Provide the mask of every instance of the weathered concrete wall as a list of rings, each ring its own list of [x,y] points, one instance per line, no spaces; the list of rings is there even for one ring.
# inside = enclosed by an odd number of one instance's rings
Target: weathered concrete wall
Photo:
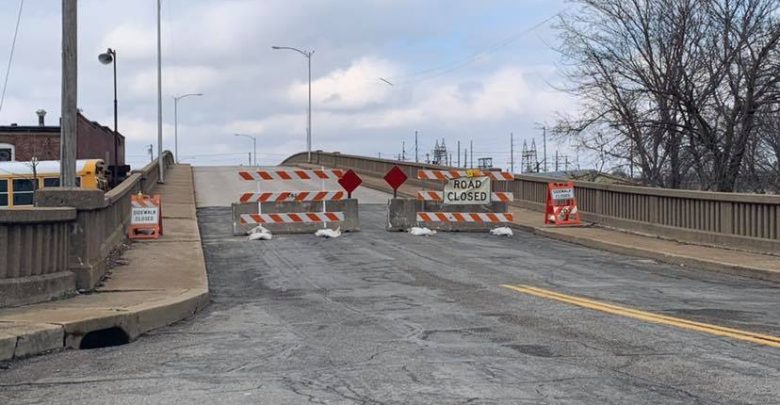
[[[345,221],[341,222],[326,223],[326,227],[332,229],[340,228],[344,232],[360,231],[358,199],[348,199],[339,201],[326,202],[327,212],[343,212],[345,216]],[[262,214],[282,213],[323,212],[323,202],[268,202],[262,204]],[[234,220],[233,231],[235,235],[243,235],[257,224],[240,224],[240,214],[258,214],[258,203],[234,203],[232,207]],[[264,227],[273,233],[313,233],[317,230],[323,229],[323,223],[295,223],[291,224],[263,224]]]
[[[579,208],[584,220],[633,231],[652,234],[681,241],[727,246],[747,250],[777,254],[780,250],[780,196],[734,193],[722,193],[601,184],[576,180],[575,185]],[[449,169],[448,167],[315,151],[312,155],[312,164],[349,169],[381,177],[393,166],[399,166],[409,177],[409,184],[434,188],[437,184],[416,180],[418,169]],[[558,180],[534,176],[516,175],[514,181],[493,183],[493,191],[513,192],[515,199],[512,205],[542,211],[546,202],[547,182]],[[282,164],[291,165],[307,162],[306,153],[299,153],[286,159]]]
[[[467,223],[445,222],[417,222],[416,216],[417,212],[456,212],[479,213],[485,212],[502,213],[507,212],[507,203],[501,202],[494,202],[488,205],[446,205],[440,202],[395,198],[388,201],[387,231],[405,231],[415,226],[423,226],[433,230],[452,231],[464,231],[483,232],[503,225],[496,223]]]
[[[68,265],[68,247],[70,243],[70,225],[77,215],[76,210],[72,208],[48,208],[44,209],[27,208],[23,209],[0,210],[0,306],[19,305],[51,299],[73,291],[75,278]]]
[[[130,195],[140,191],[151,192],[158,182],[158,166],[156,161],[141,170],[135,172],[117,187],[105,194],[101,191],[75,188],[47,188],[36,191],[37,208],[0,210],[0,306],[21,305],[50,299],[77,289],[92,289],[106,272],[106,259],[115,248],[125,240],[130,211]],[[167,151],[164,156],[164,162],[167,166],[173,163],[172,155]]]

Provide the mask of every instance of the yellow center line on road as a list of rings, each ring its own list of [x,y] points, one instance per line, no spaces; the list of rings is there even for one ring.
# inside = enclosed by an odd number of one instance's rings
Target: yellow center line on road
[[[780,348],[780,337],[762,334],[682,319],[638,310],[564,294],[536,287],[525,285],[511,285],[503,284],[502,287],[518,292],[535,296],[567,303],[589,309],[655,323],[663,324],[710,334],[754,343],[773,347]]]

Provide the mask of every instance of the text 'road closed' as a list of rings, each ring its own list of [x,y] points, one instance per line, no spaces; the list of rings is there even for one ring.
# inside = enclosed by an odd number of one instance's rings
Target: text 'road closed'
[[[491,201],[491,182],[489,177],[470,177],[464,178],[451,179],[447,182],[444,188],[444,204],[489,204]]]

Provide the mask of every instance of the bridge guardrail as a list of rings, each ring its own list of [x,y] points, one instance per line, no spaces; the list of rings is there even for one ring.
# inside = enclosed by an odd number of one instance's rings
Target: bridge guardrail
[[[645,233],[676,240],[712,245],[719,245],[758,252],[778,254],[780,250],[780,196],[737,193],[724,193],[603,184],[575,180],[579,209],[584,220],[636,232]],[[396,164],[408,175],[411,184],[432,188],[433,184],[424,180],[414,180],[419,169],[442,169],[442,166],[420,163],[406,162],[317,151],[312,153],[312,164],[353,169],[359,172],[381,176]],[[558,179],[514,174],[514,182],[494,182],[494,191],[514,192],[515,201],[511,203],[516,206],[542,211],[545,203],[547,183]],[[282,164],[308,163],[306,152],[289,156]]]
[[[38,190],[36,197],[39,206],[29,208],[0,210],[0,307],[25,304],[47,300],[65,294],[76,289],[92,289],[106,272],[106,259],[117,246],[124,241],[130,213],[130,195],[142,191],[146,193],[152,190],[157,184],[159,166],[156,160],[140,170],[135,171],[119,185],[107,193],[97,190],[55,188]],[[174,162],[171,152],[165,152],[163,161],[167,167]]]

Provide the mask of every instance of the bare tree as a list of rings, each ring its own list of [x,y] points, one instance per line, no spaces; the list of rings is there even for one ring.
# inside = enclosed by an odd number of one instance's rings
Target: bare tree
[[[678,188],[695,178],[699,188],[733,192],[741,175],[750,144],[760,133],[757,114],[763,107],[777,101],[780,70],[777,62],[780,30],[777,19],[779,0],[573,0],[575,10],[562,17],[558,26],[562,39],[561,53],[567,66],[573,92],[582,100],[584,109],[580,116],[562,119],[558,126],[559,132],[576,137],[583,146],[596,150],[604,149],[615,161],[636,165],[641,171],[642,180],[649,185]]]

